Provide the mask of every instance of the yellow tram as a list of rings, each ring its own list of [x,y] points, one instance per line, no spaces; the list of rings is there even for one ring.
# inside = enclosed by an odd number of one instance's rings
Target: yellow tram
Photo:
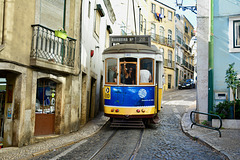
[[[112,122],[111,127],[137,127],[144,128],[146,123],[157,118],[157,113],[161,110],[162,94],[163,60],[162,56],[156,47],[151,46],[150,40],[150,36],[115,36],[111,37],[110,44],[116,44],[103,51],[104,73],[104,86],[103,90],[104,106],[104,110],[105,116],[111,117]]]

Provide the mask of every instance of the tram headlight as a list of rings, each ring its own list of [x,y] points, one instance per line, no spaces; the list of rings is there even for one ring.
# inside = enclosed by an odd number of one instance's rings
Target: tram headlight
[[[111,112],[114,112],[114,109],[111,109]]]
[[[140,110],[144,113],[145,111],[145,109]]]
[[[119,112],[119,109],[116,109],[115,112]]]
[[[136,112],[139,113],[140,113],[140,109],[137,109]]]

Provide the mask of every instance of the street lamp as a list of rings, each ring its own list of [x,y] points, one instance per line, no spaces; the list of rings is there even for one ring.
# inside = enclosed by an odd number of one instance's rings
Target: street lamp
[[[197,14],[196,10],[197,12],[197,6],[196,5],[194,6],[182,6],[183,2],[183,0],[176,0],[176,3],[180,10],[181,8],[183,11],[187,10],[187,9],[192,11],[193,13]]]

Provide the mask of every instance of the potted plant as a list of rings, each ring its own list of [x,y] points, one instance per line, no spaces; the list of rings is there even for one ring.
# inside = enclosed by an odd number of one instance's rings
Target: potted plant
[[[56,30],[55,32],[55,36],[60,38],[65,39],[67,38],[67,34],[65,30],[61,29],[60,30]]]
[[[240,82],[237,76],[237,72],[233,69],[235,68],[233,68],[235,63],[231,63],[233,64],[229,64],[229,68],[226,70],[225,83],[227,83],[227,88],[231,88],[233,97],[234,105],[233,112],[234,110],[233,116],[235,120],[236,114],[235,115],[236,110],[236,90],[237,88],[240,84]]]

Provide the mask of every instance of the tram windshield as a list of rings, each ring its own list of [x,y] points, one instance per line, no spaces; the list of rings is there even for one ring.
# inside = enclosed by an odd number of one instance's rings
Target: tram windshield
[[[120,61],[120,82],[121,84],[134,85],[136,84],[136,80],[137,74],[136,76],[137,71],[136,73],[137,59],[135,58],[121,58]]]

